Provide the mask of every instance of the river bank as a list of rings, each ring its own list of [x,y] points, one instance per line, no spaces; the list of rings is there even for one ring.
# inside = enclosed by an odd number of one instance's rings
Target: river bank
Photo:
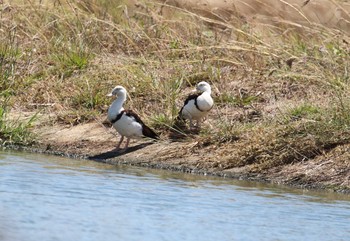
[[[255,163],[234,167],[228,166],[228,161],[238,152],[239,144],[231,143],[214,144],[206,143],[198,136],[194,135],[185,139],[172,140],[163,135],[160,141],[136,140],[131,141],[130,148],[126,151],[115,151],[114,149],[119,139],[115,130],[101,120],[97,120],[93,122],[71,126],[63,125],[47,126],[39,125],[33,129],[39,141],[33,146],[23,147],[13,146],[9,148],[81,159],[86,159],[116,165],[128,165],[168,170],[203,175],[209,175],[246,180],[286,185],[309,189],[322,189],[345,193],[350,193],[349,161],[339,161],[350,155],[350,145],[339,146],[328,152],[319,155],[312,159],[306,158],[301,162],[290,163],[269,168],[261,168]]]

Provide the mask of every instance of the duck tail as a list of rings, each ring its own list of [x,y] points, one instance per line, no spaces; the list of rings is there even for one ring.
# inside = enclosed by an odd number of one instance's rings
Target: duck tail
[[[142,130],[143,135],[150,138],[155,140],[159,140],[160,139],[158,134],[153,131],[152,129],[145,125],[143,127],[143,132]]]

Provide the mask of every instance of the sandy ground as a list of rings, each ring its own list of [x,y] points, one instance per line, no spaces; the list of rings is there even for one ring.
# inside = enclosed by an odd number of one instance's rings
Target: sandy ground
[[[229,158],[231,149],[235,148],[234,143],[213,145],[206,146],[198,142],[196,135],[185,141],[172,141],[162,136],[162,140],[155,142],[151,140],[131,140],[128,151],[115,151],[115,147],[119,139],[114,129],[102,124],[102,121],[97,120],[93,122],[74,126],[38,126],[34,129],[40,141],[36,147],[30,149],[31,151],[40,152],[76,158],[81,158],[114,164],[123,164],[164,169],[204,175],[212,175],[240,179],[282,184],[305,188],[327,189],[346,193],[350,193],[350,162],[340,164],[336,160],[339,151],[350,154],[350,145],[338,146],[333,157],[332,152],[321,155],[314,159],[309,159],[299,163],[285,165],[262,171],[255,171],[254,166],[247,165],[235,168],[225,168],[225,159]]]

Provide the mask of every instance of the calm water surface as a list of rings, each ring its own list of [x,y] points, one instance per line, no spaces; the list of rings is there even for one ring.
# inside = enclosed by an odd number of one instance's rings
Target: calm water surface
[[[294,240],[314,240],[323,241],[350,240],[350,196],[330,193],[305,191],[255,183],[159,171],[137,168],[119,167],[87,161],[74,160],[56,157],[13,152],[0,152],[0,241],[50,241],[59,240],[72,241],[91,240],[102,241],[117,240],[143,240],[147,241],[168,240]]]

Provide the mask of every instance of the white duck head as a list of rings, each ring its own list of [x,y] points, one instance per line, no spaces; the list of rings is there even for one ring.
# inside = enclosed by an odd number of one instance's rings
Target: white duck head
[[[204,81],[199,82],[196,86],[196,90],[202,93],[205,92],[209,93],[210,95],[211,93],[211,89],[210,85],[206,82]]]
[[[122,86],[118,85],[119,86],[114,87],[110,93],[106,95],[110,97],[114,96],[119,97],[125,101],[126,99],[127,93],[126,89]]]

